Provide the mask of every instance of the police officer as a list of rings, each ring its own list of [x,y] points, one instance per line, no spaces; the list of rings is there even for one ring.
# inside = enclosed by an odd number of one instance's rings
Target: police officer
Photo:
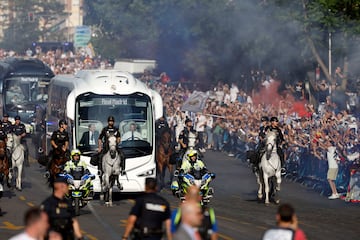
[[[76,149],[73,149],[71,152],[71,160],[66,162],[64,169],[67,173],[71,174],[71,171],[76,169],[77,168],[82,168],[83,174],[90,174],[90,171],[88,170],[86,162],[80,159],[81,154],[80,150]]]
[[[54,159],[54,155],[56,151],[54,150],[59,149],[60,149],[68,154],[69,142],[69,136],[67,130],[66,132],[67,127],[67,123],[66,120],[62,119],[59,122],[58,126],[59,126],[58,130],[54,131],[52,134],[50,144],[51,142],[52,149],[50,153],[49,154],[50,158],[47,167],[47,169],[49,169],[51,165],[52,159]]]
[[[114,135],[118,144],[121,142],[121,136],[118,128],[114,125],[115,121],[115,119],[113,116],[109,116],[108,119],[108,125],[102,129],[102,130],[98,138],[98,151],[99,155],[98,168],[101,172],[102,170],[102,157],[108,150],[108,142],[107,142],[110,135]],[[125,161],[121,161],[121,169],[124,170],[125,168]]]
[[[1,122],[1,124],[3,128],[3,129],[5,132],[7,134],[11,132],[12,124],[9,120],[8,121],[9,116],[6,112],[3,116],[3,118]]]
[[[157,187],[157,182],[155,178],[145,178],[145,194],[141,197],[137,198],[135,204],[131,210],[128,219],[125,231],[122,237],[122,240],[128,239],[132,234],[131,239],[144,240],[158,240],[162,239],[163,231],[163,222],[165,225],[167,239],[172,239],[170,228],[171,223],[170,219],[171,215],[169,202],[165,199],[157,194],[156,195]]]
[[[155,130],[156,142],[158,145],[160,138],[161,134],[166,130],[170,130],[169,126],[164,116],[161,117],[157,120],[155,122]]]
[[[27,144],[25,139],[26,133],[26,128],[24,124],[22,122],[21,124],[21,119],[19,115],[15,116],[15,121],[14,125],[11,128],[11,132],[13,133],[17,136],[21,136],[21,142],[20,142],[24,147],[24,160],[25,166],[30,166],[29,164],[28,153],[28,149]]]
[[[285,143],[285,142],[282,131],[281,130],[278,125],[279,121],[277,117],[272,117],[270,120],[270,126],[266,127],[266,132],[271,131],[276,133],[277,137],[276,141],[277,147],[277,152],[279,156],[281,161],[281,165],[282,169],[281,170],[282,174],[285,174],[285,166],[284,151],[283,153],[282,147]]]
[[[68,185],[67,180],[65,176],[59,173],[54,180],[53,190],[53,194],[49,197],[43,201],[40,207],[48,214],[50,227],[48,231],[53,231],[57,232],[61,235],[63,240],[82,239],[82,234],[80,230],[80,226],[78,221],[75,216],[75,212],[70,199],[65,198],[65,196],[68,192]]]
[[[182,160],[183,156],[188,148],[189,140],[189,135],[191,131],[196,137],[197,139],[197,133],[195,129],[193,129],[193,123],[191,119],[187,118],[185,121],[185,125],[184,129],[180,132],[178,141],[180,145],[180,150],[179,154],[181,157]],[[181,161],[179,161],[178,166],[181,166]]]

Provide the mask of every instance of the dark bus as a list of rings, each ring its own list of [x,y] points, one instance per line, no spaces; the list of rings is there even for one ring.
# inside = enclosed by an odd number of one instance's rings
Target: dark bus
[[[27,128],[28,133],[33,131],[44,119],[46,106],[48,97],[48,87],[50,80],[54,75],[51,69],[41,61],[36,59],[12,58],[8,58],[0,62],[0,106],[1,104],[0,113],[1,117],[5,112],[12,118],[18,115],[21,117],[21,121],[26,124],[30,124],[32,128]]]

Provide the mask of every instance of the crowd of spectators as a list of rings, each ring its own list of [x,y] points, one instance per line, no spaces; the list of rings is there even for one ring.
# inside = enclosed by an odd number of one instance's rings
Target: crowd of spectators
[[[86,50],[79,51],[75,53],[71,51],[64,52],[59,49],[55,50],[42,51],[40,47],[37,47],[33,52],[30,48],[23,54],[16,53],[15,51],[7,51],[3,49],[0,49],[0,60],[9,57],[26,57],[37,58],[47,64],[55,74],[73,74],[82,69],[94,69],[99,68],[103,69],[112,67],[108,60],[104,59],[100,57],[91,57],[91,52],[87,52]]]
[[[246,84],[239,88],[235,82],[230,84],[220,81],[206,89],[207,100],[206,105],[201,114],[206,117],[205,138],[205,146],[206,150],[222,151],[231,156],[242,158],[247,150],[254,149],[257,143],[261,117],[266,116],[270,117],[274,116],[278,117],[287,143],[285,150],[288,168],[288,172],[293,172],[301,176],[306,176],[326,180],[327,162],[326,152],[329,144],[336,146],[339,163],[347,171],[349,167],[359,164],[359,129],[358,89],[339,90],[345,75],[337,68],[334,75],[334,82],[330,83],[325,80],[319,80],[307,89],[303,81],[286,81],[285,87],[280,93],[278,89],[284,79],[278,79],[276,69],[269,73],[251,70]],[[199,114],[188,112],[182,109],[184,103],[196,89],[195,85],[191,87],[180,82],[174,85],[165,72],[158,77],[152,76],[150,72],[145,72],[141,79],[160,93],[164,101],[167,119],[170,125],[178,135],[183,128],[183,124],[186,117],[192,118],[196,126]],[[26,52],[29,56],[38,58],[48,64],[55,74],[71,74],[81,69],[99,68],[103,69],[112,67],[107,61],[97,57],[92,59],[84,50],[75,54],[71,52],[64,53],[59,50],[43,52],[39,48],[34,52]],[[18,56],[14,51],[5,51],[0,49],[0,59],[11,56]],[[338,186],[346,183],[347,179],[339,179]],[[311,95],[313,101],[308,101]]]
[[[313,90],[314,103],[310,103],[305,93],[305,87],[303,81],[297,81],[294,85],[288,84],[283,92],[278,93],[280,82],[270,75],[265,77],[255,91],[247,92],[234,83],[230,84],[220,82],[206,93],[208,97],[206,105],[201,114],[207,117],[207,124],[205,129],[206,137],[205,143],[208,150],[222,151],[231,156],[244,159],[248,150],[254,150],[257,143],[261,117],[266,116],[270,117],[275,116],[279,118],[286,142],[285,152],[287,161],[288,174],[292,174],[300,178],[308,178],[325,182],[328,167],[327,154],[329,146],[335,146],[339,167],[337,186],[342,191],[346,191],[350,175],[349,168],[359,168],[359,113],[357,107],[358,97],[352,98],[357,92],[341,98],[344,102],[343,104],[336,102],[339,98],[333,94],[342,94],[336,89],[336,85],[323,89],[319,86],[315,86]],[[182,107],[184,102],[189,98],[193,91],[181,85],[172,85],[157,82],[152,85],[161,93],[165,105],[167,118],[170,125],[177,132],[182,129],[181,122],[188,117],[192,119],[196,129],[199,118],[199,114],[183,111]],[[327,83],[323,79],[319,84]]]

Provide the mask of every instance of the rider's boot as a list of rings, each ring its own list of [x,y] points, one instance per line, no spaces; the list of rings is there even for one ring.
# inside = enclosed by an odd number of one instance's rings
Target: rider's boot
[[[44,175],[45,178],[50,178],[50,171],[49,171],[51,167],[52,161],[52,157],[51,154],[48,158],[48,161],[46,167],[46,171]]]
[[[281,175],[285,175],[286,173],[285,163],[284,154],[281,152],[278,153],[280,158],[281,164]]]
[[[26,149],[24,153],[24,163],[26,167],[30,167],[29,158],[28,150]]]
[[[121,159],[120,164],[121,169],[120,173],[122,176],[126,174],[125,167],[125,160],[126,162],[125,158],[123,159]]]
[[[9,169],[12,169],[12,157],[9,149],[6,149],[6,153],[8,158],[8,163]]]

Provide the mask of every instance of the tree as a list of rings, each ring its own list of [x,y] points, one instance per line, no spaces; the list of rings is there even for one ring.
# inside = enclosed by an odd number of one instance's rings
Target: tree
[[[29,0],[25,1],[21,0],[13,0],[10,11],[13,13],[13,17],[10,21],[8,27],[4,31],[4,37],[0,45],[2,48],[15,50],[19,52],[23,52],[25,50],[30,46],[32,42],[37,41],[42,38],[50,32],[48,26],[59,14],[59,9],[63,9],[63,5],[57,1],[49,1]]]
[[[335,41],[332,41],[333,45],[333,52],[335,56],[335,62],[344,64],[345,72],[347,68],[347,55],[354,49],[348,48],[355,39],[359,40],[360,28],[360,0],[316,0],[312,1],[306,0],[297,1],[285,0],[276,0],[271,2],[277,7],[280,16],[284,21],[290,21],[299,25],[299,36],[307,42],[303,45],[310,49],[313,59],[318,63],[327,79],[332,81],[327,64],[325,63],[327,59],[329,32]]]

